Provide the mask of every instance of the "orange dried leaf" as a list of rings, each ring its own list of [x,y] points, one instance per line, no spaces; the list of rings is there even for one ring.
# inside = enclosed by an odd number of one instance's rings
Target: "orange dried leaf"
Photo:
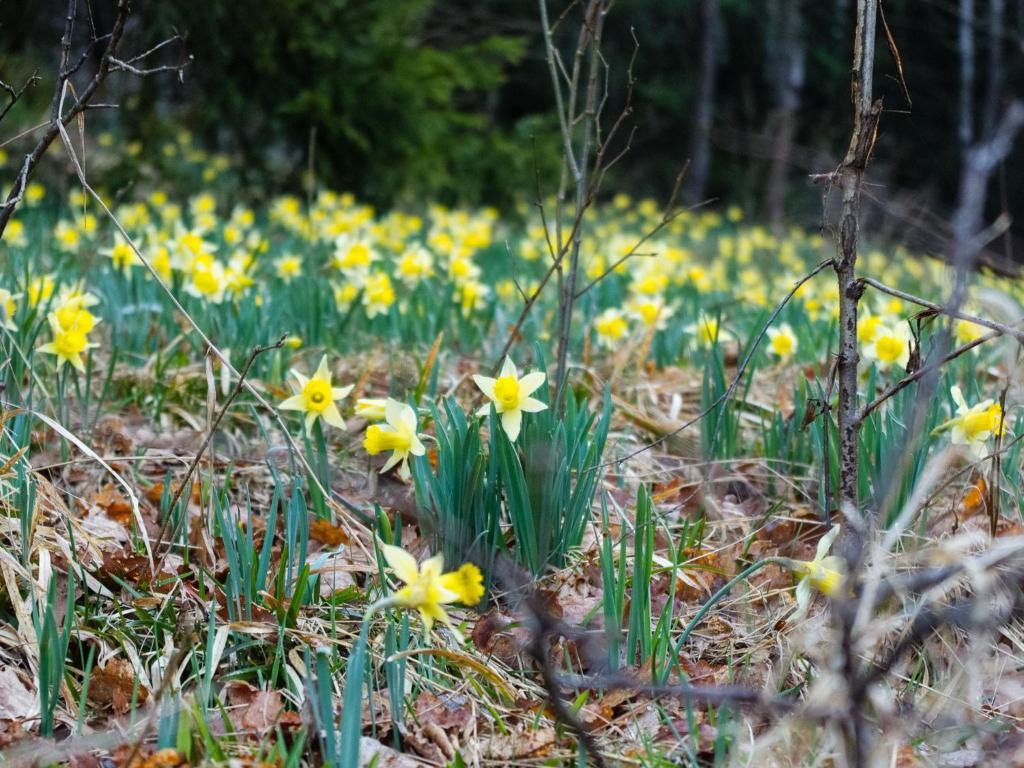
[[[340,545],[349,543],[350,539],[343,529],[324,519],[316,519],[310,523],[309,530],[309,537],[315,541],[331,547],[336,547]]]

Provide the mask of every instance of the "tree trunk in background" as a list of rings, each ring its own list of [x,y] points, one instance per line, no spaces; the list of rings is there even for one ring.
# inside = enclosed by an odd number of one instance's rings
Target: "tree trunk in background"
[[[985,137],[991,136],[998,118],[1002,96],[1002,89],[1004,77],[1003,56],[1005,12],[1005,0],[989,0],[989,9],[987,31],[989,50],[985,102],[982,114],[982,132]]]
[[[683,189],[683,200],[689,204],[696,204],[705,199],[710,164],[711,138],[711,128],[715,96],[718,38],[720,31],[718,0],[699,0],[699,9],[701,32],[700,61],[700,72],[694,112],[690,161]]]
[[[958,120],[958,138],[962,149],[966,150],[974,140],[973,122],[973,94],[975,71],[975,49],[973,33],[974,17],[974,0],[959,0],[958,19],[958,48],[960,67],[959,113]]]
[[[776,230],[780,230],[784,222],[786,189],[802,89],[805,75],[805,45],[803,37],[799,0],[769,0],[767,7],[768,12],[767,69],[774,90],[775,110],[769,118],[769,127],[773,135],[773,150],[766,189],[765,208],[770,225]]]

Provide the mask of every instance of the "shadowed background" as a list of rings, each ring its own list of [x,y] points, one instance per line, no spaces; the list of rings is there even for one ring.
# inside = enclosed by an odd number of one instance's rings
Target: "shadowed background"
[[[177,30],[185,47],[167,49],[164,62],[177,63],[185,51],[195,57],[183,79],[112,77],[105,101],[120,101],[121,109],[88,114],[88,133],[109,132],[119,147],[136,141],[137,155],[173,174],[176,158],[161,156],[161,147],[186,128],[202,149],[239,156],[238,179],[250,197],[301,190],[312,142],[317,182],[354,193],[381,206],[433,199],[453,203],[509,205],[535,199],[538,182],[545,196],[557,185],[559,146],[536,4],[519,0],[213,0],[137,3],[128,35],[141,46]],[[635,52],[631,150],[611,174],[604,190],[666,199],[681,165],[690,160],[683,195],[690,204],[710,198],[741,206],[769,224],[820,224],[822,189],[808,182],[807,174],[832,170],[841,160],[852,116],[848,94],[854,16],[851,0],[619,0],[605,25],[608,94],[603,121],[613,123],[626,97],[629,63]],[[875,231],[919,248],[941,251],[949,212],[954,206],[964,149],[986,137],[1024,75],[1024,2],[1020,0],[889,0],[883,10],[904,67],[905,91],[880,24],[875,87],[886,105],[867,189],[869,224]],[[63,0],[0,4],[0,77],[12,83],[38,69],[42,80],[12,112],[9,125],[30,126],[46,114],[66,6]],[[1024,210],[1024,153],[1018,148],[992,183],[988,215]],[[580,7],[551,1],[553,20],[568,7],[559,37],[569,58]],[[108,170],[107,187],[130,185],[138,174],[130,159]],[[91,10],[98,29],[109,27],[114,3],[94,0]],[[990,256],[1014,258],[1011,238],[990,247]],[[91,30],[81,22],[75,31],[85,41]],[[5,147],[16,158],[19,145]]]

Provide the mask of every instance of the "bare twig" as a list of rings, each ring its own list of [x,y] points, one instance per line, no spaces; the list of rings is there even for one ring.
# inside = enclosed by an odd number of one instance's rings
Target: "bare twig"
[[[997,332],[996,335],[1008,335],[1024,345],[1024,332],[1007,325],[963,312],[950,306],[938,304],[898,289],[893,288],[869,277],[860,277],[857,282],[872,287],[879,291],[903,300],[926,308],[936,314],[941,314],[981,326]]]
[[[63,128],[88,108],[94,96],[106,80],[116,62],[131,9],[131,0],[118,0],[116,14],[111,31],[104,35],[92,39],[76,63],[71,64],[72,36],[77,10],[77,0],[69,0],[60,49],[60,58],[57,74],[57,82],[51,103],[50,118],[43,133],[31,151],[26,155],[21,168],[0,208],[0,235],[1,237],[17,206],[21,202],[29,178],[51,145],[61,133]],[[61,109],[71,77],[83,64],[93,47],[105,41],[106,46],[96,71],[80,94],[76,94],[69,110],[65,113]],[[168,69],[181,69],[185,63]],[[143,70],[136,74],[149,74]]]
[[[8,93],[9,101],[0,112],[0,120],[1,122],[10,110],[28,89],[40,80],[36,71],[29,77],[24,82],[20,88],[16,89],[4,81],[0,80],[0,88]]]

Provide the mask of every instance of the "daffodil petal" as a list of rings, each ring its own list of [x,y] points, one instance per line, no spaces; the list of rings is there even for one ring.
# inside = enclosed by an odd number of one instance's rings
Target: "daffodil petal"
[[[473,375],[473,379],[475,383],[485,396],[492,400],[494,396],[494,388],[496,383],[496,379],[489,377],[478,375]]]
[[[335,404],[331,403],[321,414],[325,422],[330,425],[340,429],[345,429],[346,425]]]
[[[378,542],[385,561],[399,579],[407,585],[415,584],[419,577],[419,569],[415,558],[409,553],[400,547]]]
[[[515,442],[518,437],[521,428],[522,412],[518,407],[517,409],[506,411],[501,415],[502,426],[508,437],[511,442]]]
[[[532,413],[539,412],[547,409],[548,405],[532,397],[527,397],[520,403],[519,408],[522,412]]]
[[[317,368],[314,374],[314,378],[322,379],[329,382],[331,377],[327,362],[327,356],[323,355]]]
[[[305,410],[305,402],[303,394],[297,394],[288,398],[278,405],[279,409],[284,410]]]
[[[815,560],[820,561],[826,556],[833,543],[840,532],[842,526],[836,525],[822,536],[818,543],[816,553]]]

